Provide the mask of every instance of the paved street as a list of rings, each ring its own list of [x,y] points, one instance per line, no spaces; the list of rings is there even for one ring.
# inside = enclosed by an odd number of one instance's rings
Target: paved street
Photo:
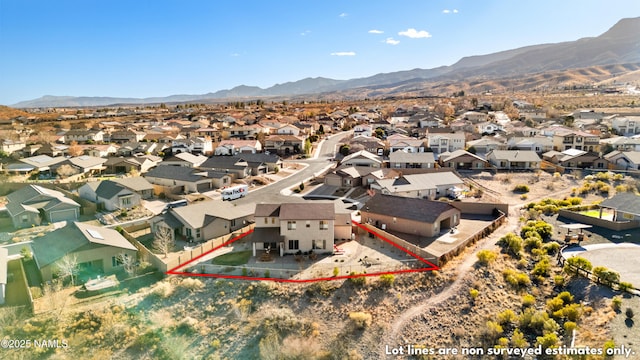
[[[290,160],[285,161],[309,164],[307,167],[288,177],[270,185],[251,191],[246,197],[233,201],[240,204],[251,203],[280,203],[286,201],[288,197],[281,194],[281,191],[295,186],[308,179],[312,178],[321,174],[334,165],[335,163],[328,160],[336,155],[334,152],[339,142],[345,137],[351,134],[351,132],[344,132],[332,136],[322,142],[316,152],[316,157],[308,159]]]

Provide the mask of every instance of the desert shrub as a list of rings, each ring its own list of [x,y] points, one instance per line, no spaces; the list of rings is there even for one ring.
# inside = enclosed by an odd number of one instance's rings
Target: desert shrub
[[[615,282],[619,282],[620,278],[619,273],[602,266],[598,266],[593,269],[593,275],[597,277],[597,282],[601,282],[610,285]]]
[[[521,194],[523,195],[520,195],[520,199],[523,200],[525,200],[529,197],[525,194]]]
[[[606,172],[598,172],[595,176],[596,179],[600,181],[603,181],[608,182],[612,179],[613,175],[612,173]]]
[[[530,307],[534,305],[535,305],[535,301],[536,301],[534,296],[530,294],[526,294],[522,296],[522,306],[525,307]]]
[[[564,286],[565,282],[565,280],[564,276],[560,275],[556,275],[555,277],[554,275],[554,282],[556,286]]]
[[[161,281],[163,282],[159,282],[153,287],[152,294],[160,298],[166,298],[173,294],[174,290],[175,290],[174,285],[166,281]]]
[[[530,278],[527,274],[510,269],[506,269],[503,271],[503,275],[506,282],[512,286],[518,288],[529,286],[531,282]]]
[[[506,309],[498,314],[497,317],[497,321],[500,325],[504,325],[516,322],[518,317],[517,316],[514,311],[510,309]]]
[[[617,312],[620,311],[622,303],[622,298],[619,296],[614,296],[611,301],[611,306],[613,310]]]
[[[333,276],[336,277],[339,275],[340,271],[338,267],[334,267],[333,272]]]
[[[546,304],[547,308],[549,312],[553,313],[560,310],[564,307],[564,303],[562,299],[556,297],[547,301]]]
[[[379,277],[380,284],[386,287],[390,287],[394,284],[395,278],[396,277],[392,274],[384,274]]]
[[[584,258],[577,256],[575,256],[567,259],[565,264],[564,271],[569,274],[577,274],[576,268],[580,270],[589,271],[593,268],[591,262]]]
[[[514,187],[513,192],[520,193],[527,193],[531,190],[530,189],[527,185],[521,184],[519,184]]]
[[[543,245],[543,249],[544,249],[546,254],[550,255],[554,255],[559,251],[560,247],[560,246],[557,242],[553,241]]]
[[[616,346],[614,340],[607,340],[603,345],[603,352],[606,354],[610,351],[616,348],[614,347]],[[611,356],[606,356],[609,357]]]
[[[497,254],[493,251],[489,250],[482,250],[477,253],[478,262],[483,265],[487,265],[492,262],[497,258]]]
[[[492,321],[487,321],[485,327],[483,334],[486,340],[495,341],[504,331],[501,325],[496,322]]]
[[[558,342],[558,338],[556,334],[554,333],[547,333],[546,335],[540,336],[536,338],[536,345],[543,346],[541,347],[545,349],[556,346]]]
[[[372,315],[368,313],[364,312],[350,312],[349,314],[349,318],[356,327],[356,328],[360,329],[364,329],[371,325],[372,323]]]
[[[582,311],[579,304],[573,303],[565,306],[561,309],[553,313],[553,317],[558,318],[562,318],[567,319],[570,321],[578,321],[582,314]]]
[[[522,227],[520,235],[521,237],[526,238],[533,236],[539,237],[542,239],[550,238],[553,233],[553,227],[549,224],[542,220],[532,220],[527,222],[525,226]]]
[[[521,237],[513,233],[509,233],[499,239],[498,244],[500,246],[504,249],[504,251],[513,256],[519,259],[522,249],[523,245],[523,241]]]
[[[204,283],[199,279],[188,277],[183,277],[179,285],[179,287],[183,288],[187,290],[194,291],[200,290],[204,288]]]
[[[623,181],[625,176],[623,176],[625,175],[621,173],[617,173],[613,176],[613,180],[616,181]]]
[[[550,275],[551,269],[551,264],[548,257],[545,257],[539,261],[534,267],[532,271],[532,274],[538,276],[548,277]]]
[[[473,301],[474,299],[474,302],[479,295],[479,290],[473,288],[469,290],[469,293]]]
[[[525,249],[531,252],[532,249],[538,249],[542,247],[542,241],[543,240],[538,237],[529,237],[524,240],[524,245]]]
[[[523,333],[518,329],[515,329],[512,336],[511,341],[511,346],[517,348],[525,348],[529,346],[529,344],[526,340]]]
[[[278,350],[279,355],[278,359],[316,359],[321,357],[323,353],[321,344],[316,339],[291,335],[283,339],[282,343]],[[261,357],[264,359],[269,357]]]
[[[575,322],[571,321],[566,321],[563,325],[565,332],[565,334],[569,335],[577,328],[577,324]]]
[[[632,289],[633,289],[633,285],[631,283],[627,282],[620,282],[618,285],[618,290],[623,291],[628,291]]]
[[[355,285],[362,286],[366,284],[366,277],[356,272],[352,272],[348,275],[353,276],[348,279],[349,282]]]

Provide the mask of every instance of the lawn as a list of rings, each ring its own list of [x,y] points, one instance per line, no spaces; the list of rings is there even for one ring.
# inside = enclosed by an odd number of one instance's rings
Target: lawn
[[[580,212],[580,214],[592,217],[599,218],[600,216],[600,210],[598,209],[592,209],[594,210],[589,210]],[[605,215],[604,212],[603,215]]]
[[[252,255],[252,251],[248,250],[249,251],[245,251],[233,252],[221,255],[213,259],[212,260],[212,264],[219,265],[232,266],[236,266],[246,264]]]

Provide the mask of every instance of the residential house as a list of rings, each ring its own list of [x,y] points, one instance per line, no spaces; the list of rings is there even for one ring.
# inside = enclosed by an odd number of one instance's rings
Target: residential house
[[[96,157],[101,157],[106,158],[110,156],[115,155],[117,151],[117,147],[112,144],[105,144],[103,145],[79,145],[83,149],[83,153],[86,155]],[[59,145],[62,146],[66,146],[65,152],[68,146],[64,145]],[[65,155],[65,153],[61,153],[61,155]]]
[[[531,137],[512,137],[507,140],[507,145],[510,150],[524,150],[533,151],[539,154],[547,152],[553,150],[553,139],[549,137],[543,136],[533,136]]]
[[[249,153],[254,154],[262,151],[262,144],[257,140],[222,140],[218,145],[215,150],[214,155],[232,155]]]
[[[196,155],[187,152],[183,152],[174,155],[163,160],[159,165],[177,166],[181,166],[193,168],[197,168],[208,159],[208,157],[200,154]]]
[[[99,208],[104,209],[108,211],[112,211],[124,209],[130,209],[136,206],[140,205],[141,199],[140,195],[124,186],[116,182],[108,180],[96,182],[89,182],[80,187],[78,191],[80,197],[95,203],[98,204]]]
[[[130,156],[150,154],[156,154],[159,152],[168,148],[168,146],[154,142],[129,142],[123,144],[118,148],[116,152],[118,156]]]
[[[488,161],[481,157],[464,150],[457,150],[450,153],[449,152],[441,154],[439,158],[439,162],[440,166],[457,170],[481,170],[490,168],[491,166]]]
[[[640,137],[631,137],[616,136],[618,137],[613,137],[605,139],[600,139],[601,147],[606,146],[607,144],[611,146],[614,150],[625,151],[640,151]]]
[[[594,152],[600,151],[600,140],[599,136],[587,132],[559,127],[553,130],[553,140],[554,150],[558,151],[562,151],[573,148],[579,150]]]
[[[67,156],[68,154],[69,145],[63,144],[59,144],[46,142],[46,143],[34,145],[31,145],[31,147],[38,146],[37,150],[33,151],[29,151],[29,156],[40,155],[46,155],[52,157]],[[78,145],[82,147],[84,145]],[[86,155],[91,155],[90,153]]]
[[[95,276],[112,273],[123,268],[120,256],[137,258],[137,249],[116,230],[108,228],[90,225],[79,222],[74,222],[61,228],[48,233],[41,237],[34,238],[31,247],[33,251],[33,257],[44,281],[50,281],[55,277],[58,270],[58,263],[66,256],[73,257],[77,263],[80,274]]]
[[[398,177],[389,179],[380,179],[369,185],[373,189],[378,190],[383,194],[389,194],[398,196],[431,199],[431,200],[447,196],[457,196],[462,190],[464,183],[458,176],[451,172],[435,172],[431,173],[398,175]]]
[[[494,150],[487,154],[486,157],[490,164],[500,170],[535,170],[540,169],[541,160],[535,151],[517,150]]]
[[[245,153],[237,156],[237,158],[245,160],[251,169],[251,174],[256,175],[261,174],[267,172],[271,172],[278,170],[282,168],[283,162],[281,158],[277,154],[265,153],[257,153],[253,154],[249,153]]]
[[[626,136],[632,136],[630,135],[640,134],[640,116],[615,116],[611,121],[611,126],[616,132],[618,134]]]
[[[483,112],[472,111],[468,111],[460,116],[464,119],[472,122],[473,123],[479,123],[486,122],[488,118],[488,114]]]
[[[37,156],[23,158],[18,161],[23,165],[25,169],[30,169],[27,171],[49,172],[53,166],[62,162],[66,161],[67,158],[63,156],[53,157],[46,155],[35,155]],[[11,169],[11,166],[8,168]]]
[[[465,133],[429,133],[427,136],[427,146],[437,155],[446,152],[453,152],[453,151],[465,149],[466,145]]]
[[[122,174],[135,172],[136,173],[141,174],[161,163],[162,159],[156,156],[150,155],[141,155],[143,156],[123,157],[116,157],[108,158],[104,165],[106,167],[105,172],[111,174]]]
[[[376,155],[364,150],[361,150],[345,157],[341,160],[340,165],[343,166],[360,166],[378,168],[382,167],[382,160],[381,156]]]
[[[56,172],[58,168],[64,165],[69,165],[76,169],[78,173],[83,174],[93,175],[101,173],[102,171],[106,169],[105,163],[107,162],[107,159],[99,157],[95,157],[87,155],[81,155],[81,156],[69,158],[64,161],[58,163],[50,166],[52,172]]]
[[[490,138],[483,137],[483,138],[476,140],[468,141],[467,143],[468,149],[474,148],[476,154],[485,154],[493,150],[506,150],[508,146],[501,142]]]
[[[249,177],[254,171],[257,173],[265,173],[267,169],[265,165],[260,162],[260,164],[252,164],[258,168],[252,168],[243,156],[248,154],[232,156],[212,156],[199,166],[201,170],[209,170],[223,172],[233,175],[235,179],[243,179]]]
[[[542,109],[534,108],[529,108],[525,109],[521,109],[519,110],[519,114],[520,118],[526,120],[541,121],[547,118],[547,114],[545,113],[547,112]]]
[[[409,152],[425,152],[424,140],[413,138],[405,135],[399,134],[394,134],[387,137],[387,141],[389,145],[390,152],[400,151]]]
[[[324,176],[324,183],[329,186],[334,186],[344,188],[349,188],[363,186],[362,177],[368,174],[379,169],[379,168],[359,166],[341,166]]]
[[[58,191],[52,190],[36,185],[27,185],[7,195],[7,203],[6,207],[9,214],[15,227],[20,228],[30,227],[34,225],[39,225],[44,221],[52,223],[62,221],[77,220],[80,212],[80,204],[67,197],[62,193]]]
[[[15,153],[20,151],[26,147],[26,143],[24,142],[25,141],[4,139],[0,141],[0,151],[10,155],[11,154]]]
[[[175,154],[183,152],[188,152],[194,154],[200,154],[209,155],[213,154],[213,144],[211,138],[199,137],[194,137],[186,139],[176,139],[172,141],[171,152]]]
[[[373,128],[371,125],[365,124],[357,124],[353,129],[354,135],[352,136],[357,137],[363,136],[366,137],[371,137],[373,133]]]
[[[618,150],[608,153],[603,157],[610,162],[615,168],[623,170],[640,170],[640,152],[634,151],[616,151]]]
[[[492,122],[482,122],[477,124],[476,125],[476,129],[478,133],[483,134],[494,134],[497,132],[504,132],[504,129],[502,125]]]
[[[382,229],[394,232],[410,234],[415,236],[430,237],[438,236],[442,232],[459,225],[461,214],[459,210],[446,202],[379,194],[377,194],[366,202],[361,211],[362,222],[373,225]]]
[[[587,168],[604,169],[608,169],[608,161],[595,153],[574,149],[569,149],[562,152],[557,152],[553,151],[543,154],[543,158],[555,164],[557,164],[566,168],[579,168],[583,169]]]
[[[206,241],[231,233],[240,229],[252,222],[254,218],[254,204],[249,204],[239,205],[235,203],[209,200],[185,206],[173,208],[151,219],[150,224],[151,228],[154,233],[162,228],[170,229],[173,238],[183,239],[189,241],[199,242]]]
[[[301,131],[299,128],[292,124],[285,124],[277,128],[275,133],[278,135],[290,135],[299,136]]]
[[[140,142],[146,137],[146,132],[132,130],[127,128],[126,130],[114,131],[110,134],[110,141],[117,143],[133,143]]]
[[[394,168],[423,168],[427,169],[435,167],[435,161],[434,154],[430,152],[426,152],[410,153],[402,151],[396,151],[389,154],[389,167]]]
[[[357,150],[355,151],[364,150],[377,155],[382,156],[386,147],[385,142],[378,138],[374,137],[359,136],[353,138],[349,140],[348,144],[352,150]]]
[[[275,154],[287,156],[287,155],[296,154],[300,153],[304,148],[304,138],[298,136],[292,135],[270,135],[265,138],[264,150]]]
[[[201,170],[189,169],[179,166],[158,166],[142,175],[150,183],[162,187],[155,192],[158,193],[178,193],[183,194],[209,192],[213,187],[211,179],[207,176],[206,171]]]
[[[333,253],[333,248],[335,236],[335,228],[336,216],[334,204],[321,202],[303,203],[263,204],[255,205],[255,227],[253,237],[253,255],[256,256],[256,250],[278,249],[280,254],[301,254],[310,252],[319,253]]]
[[[69,143],[75,141],[79,143],[94,142],[103,142],[104,133],[103,131],[94,129],[71,129],[64,134],[64,142]]]
[[[144,177],[138,176],[134,176],[130,177],[116,178],[110,180],[117,183],[139,194],[141,198],[147,200],[153,198],[154,192],[152,184],[147,181]]]

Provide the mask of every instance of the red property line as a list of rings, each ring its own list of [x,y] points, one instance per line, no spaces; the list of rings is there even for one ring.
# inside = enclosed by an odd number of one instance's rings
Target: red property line
[[[256,281],[256,280],[289,283],[309,283],[323,281],[341,280],[362,277],[368,277],[384,275],[409,273],[438,270],[441,269],[436,265],[407,249],[395,243],[374,231],[368,229],[358,222],[352,221],[356,226],[381,239],[387,243],[408,254],[428,266],[416,269],[407,269],[391,271],[337,276],[308,279],[288,279],[261,277],[256,277],[237,275],[213,274],[209,274],[191,273],[178,270],[222,247],[230,244],[241,239],[255,231],[253,229],[245,233],[239,235],[208,251],[194,258],[189,261],[171,269],[166,272],[167,275],[174,275],[198,277],[202,277],[243,280]]]

